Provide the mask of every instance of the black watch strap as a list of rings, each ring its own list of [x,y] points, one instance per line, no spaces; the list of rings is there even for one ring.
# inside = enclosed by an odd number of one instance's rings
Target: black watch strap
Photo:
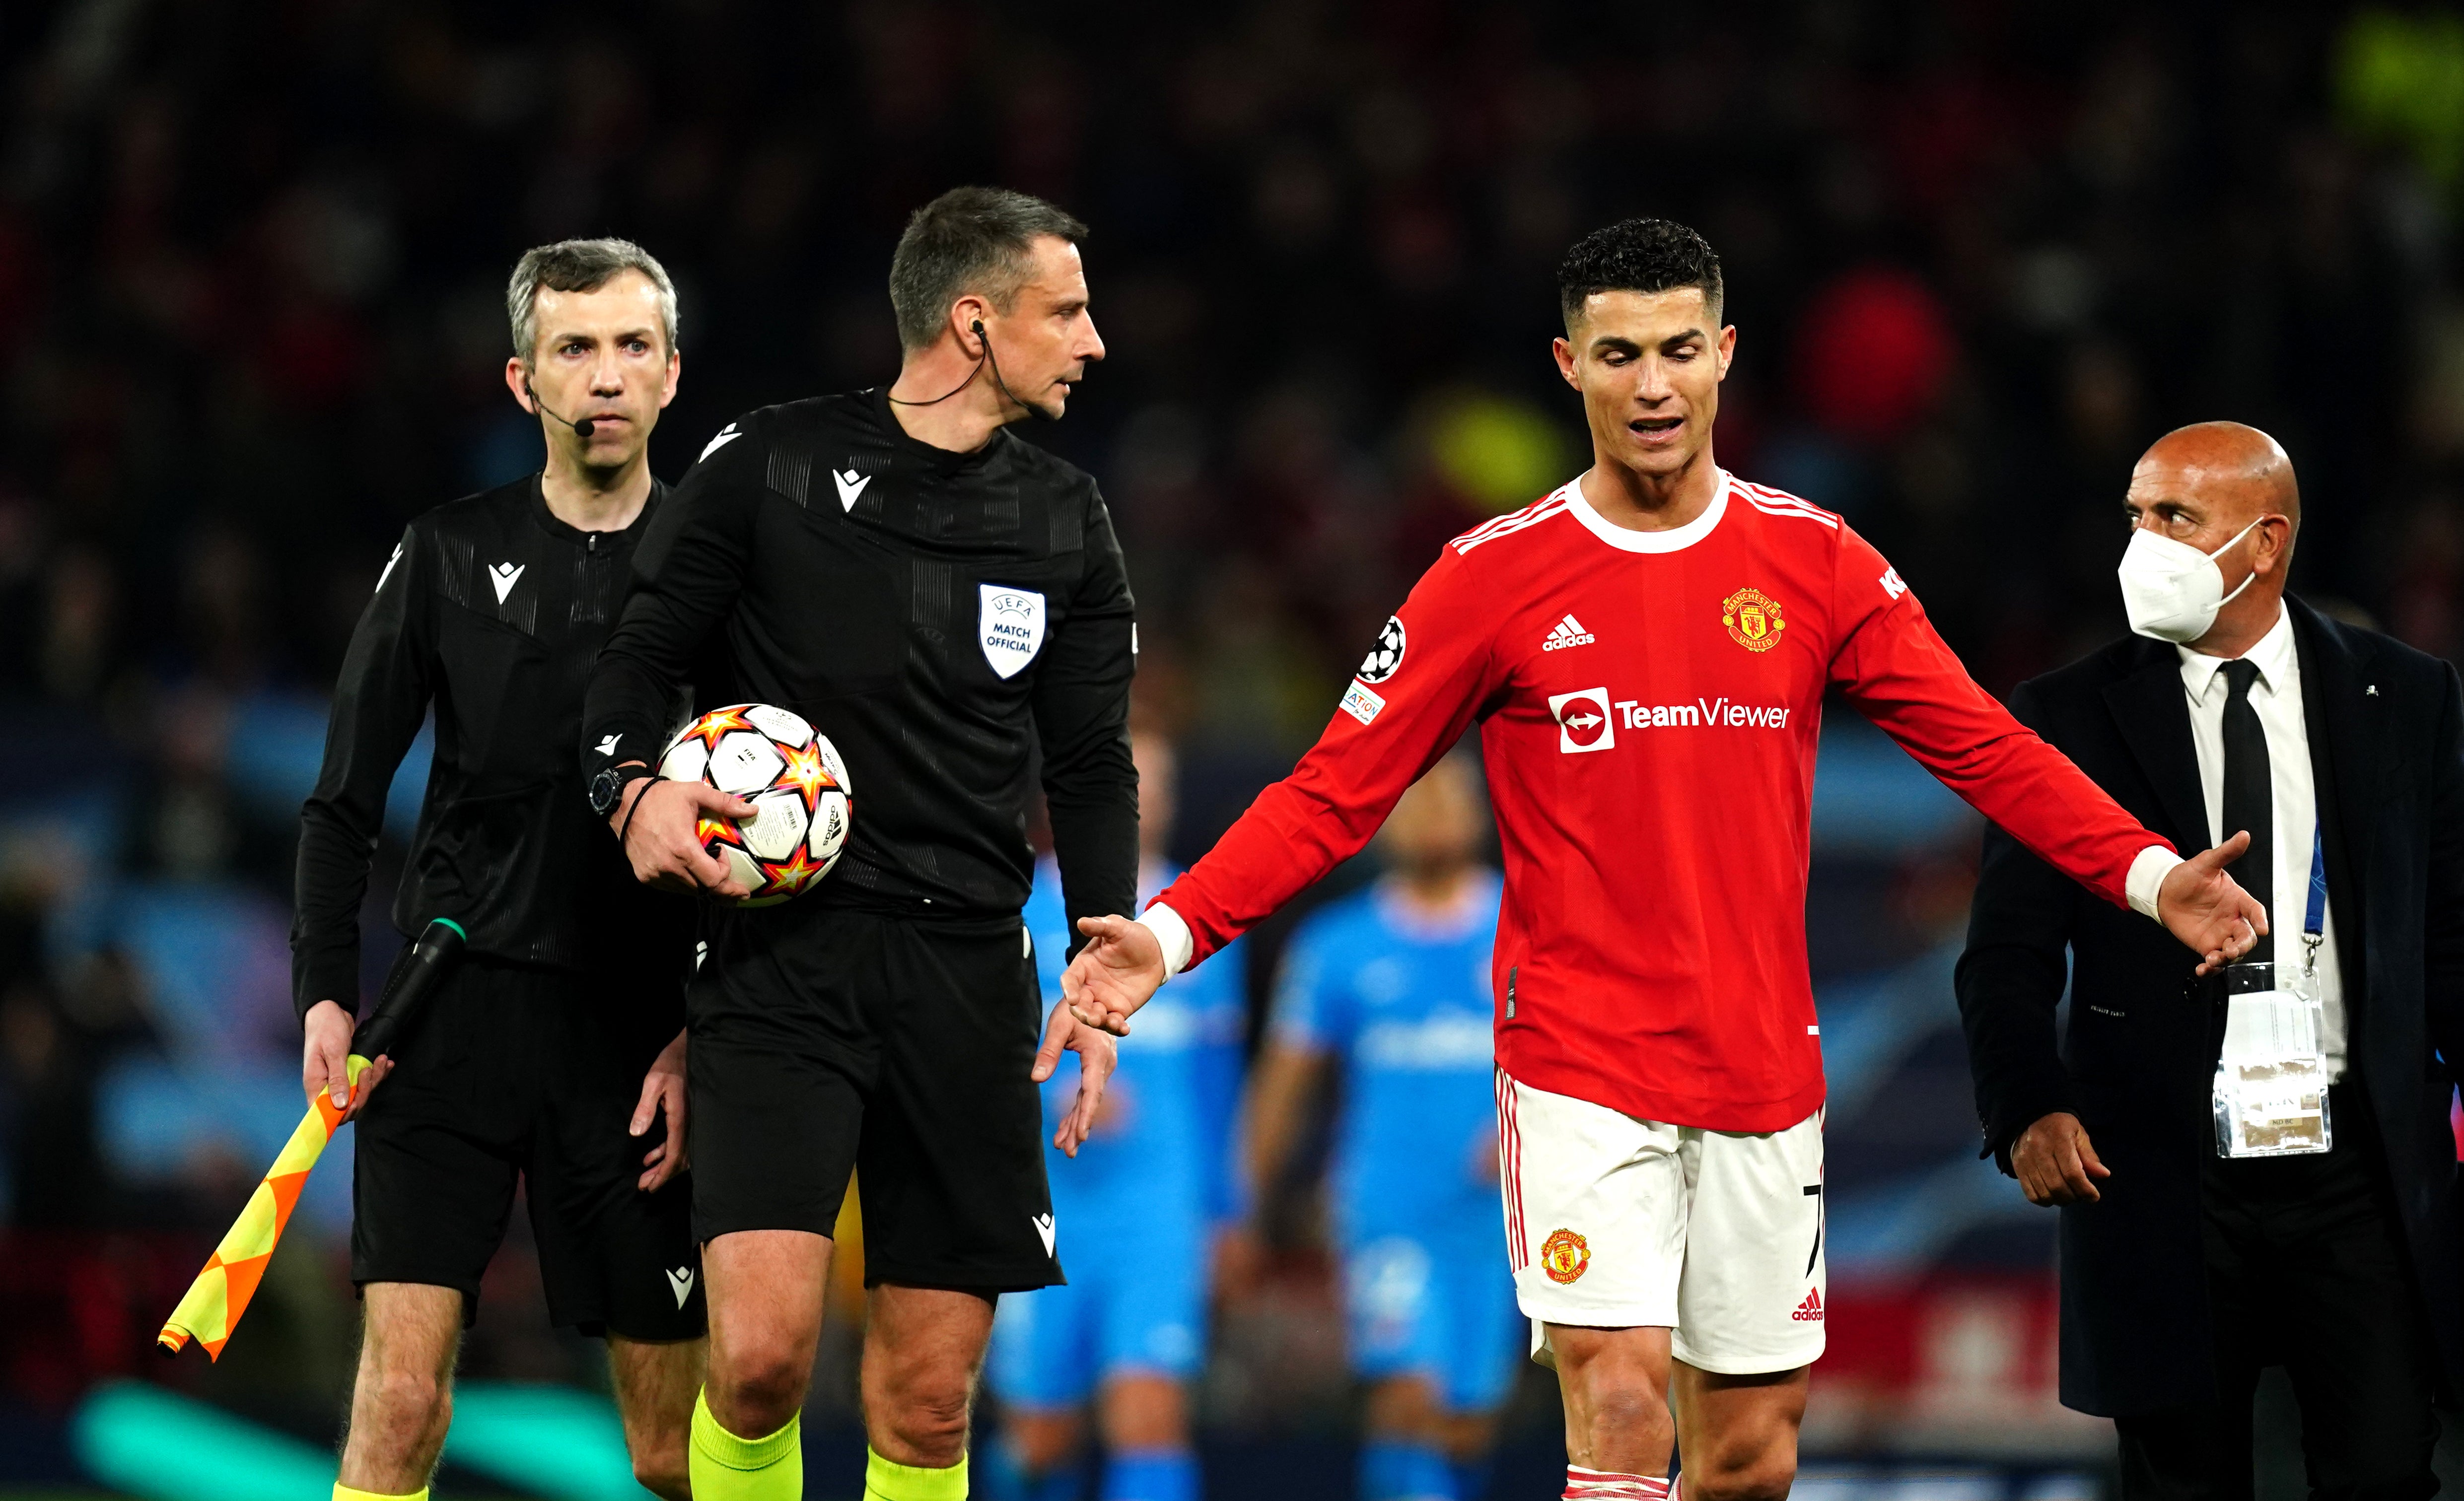
[[[658,774],[650,768],[638,763],[630,763],[626,765],[603,770],[592,779],[590,786],[590,800],[594,812],[602,817],[610,816],[621,799],[624,788],[633,781],[654,777]]]

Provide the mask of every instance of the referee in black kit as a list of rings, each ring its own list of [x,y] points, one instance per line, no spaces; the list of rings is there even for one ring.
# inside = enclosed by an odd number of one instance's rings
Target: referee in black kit
[[[702,810],[750,811],[707,788],[651,778],[675,685],[692,676],[699,707],[758,700],[804,715],[844,753],[854,801],[851,840],[834,874],[808,896],[766,909],[707,908],[708,959],[690,990],[695,1231],[704,1243],[714,1333],[709,1380],[693,1420],[692,1477],[698,1501],[781,1501],[801,1494],[798,1416],[819,1333],[832,1231],[851,1167],[859,1166],[871,1302],[861,1384],[870,1445],[866,1495],[894,1501],[956,1501],[966,1494],[967,1405],[998,1294],[1059,1282],[1035,1084],[1067,1046],[1082,1053],[1082,1093],[1057,1144],[1083,1141],[1114,1055],[1108,1038],[1056,1006],[1040,1053],[1036,973],[1020,915],[1032,877],[1023,822],[1037,750],[1070,916],[1130,909],[1138,865],[1135,779],[1125,729],[1134,648],[1132,597],[1107,511],[1091,478],[1002,429],[1027,415],[1056,419],[1088,361],[1102,358],[1078,250],[1086,228],[1052,206],[1011,191],[960,187],[916,211],[897,245],[889,284],[905,355],[894,385],[760,409],[723,428],[652,524],[636,563],[635,591],[591,682],[582,747],[594,795],[643,880],[745,894],[694,840]]]
[[[589,666],[621,609],[636,542],[666,502],[647,465],[648,438],[679,380],[674,291],[656,259],[621,239],[543,246],[521,257],[507,293],[515,353],[505,371],[515,400],[539,416],[548,449],[544,471],[430,511],[408,525],[354,634],[336,691],[322,772],[302,815],[294,936],[295,997],[305,1026],[304,1087],[343,1099],[360,974],[359,916],[389,783],[432,705],[437,728],[433,770],[392,915],[406,934],[441,916],[467,929],[468,950],[396,1058],[363,1075],[355,1155],[353,1275],[365,1299],[365,1330],[336,1498],[422,1497],[450,1425],[453,1356],[523,1177],[552,1320],[604,1335],[636,1477],[663,1497],[684,1498],[690,1407],[703,1369],[705,1316],[683,1170],[683,988],[693,939],[691,903],[643,891],[589,813],[572,754]]]

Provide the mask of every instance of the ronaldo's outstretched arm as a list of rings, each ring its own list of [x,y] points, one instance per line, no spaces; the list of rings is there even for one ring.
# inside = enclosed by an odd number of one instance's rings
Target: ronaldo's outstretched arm
[[[1089,940],[1063,976],[1064,994],[1082,1020],[1126,1036],[1130,1017],[1169,976],[1219,950],[1367,844],[1405,791],[1456,744],[1497,685],[1492,638],[1496,611],[1460,555],[1450,549],[1424,574],[1389,625],[1363,670],[1377,685],[1355,680],[1317,743],[1291,774],[1267,788],[1206,856],[1133,921],[1120,915],[1079,918],[1074,926]]]
[[[2052,866],[2103,899],[2149,916],[2201,956],[2200,974],[2242,956],[2267,929],[2265,906],[2233,881],[2224,867],[2248,845],[2244,835],[2186,860],[2130,816],[2059,751],[2045,742],[1977,685],[1932,625],[1916,596],[1869,544],[1843,526],[1837,545],[1834,613],[1845,625],[1828,673],[1849,701],[1942,782]]]

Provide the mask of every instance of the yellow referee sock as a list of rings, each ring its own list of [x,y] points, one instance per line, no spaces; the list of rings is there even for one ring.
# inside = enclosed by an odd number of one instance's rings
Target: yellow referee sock
[[[963,1455],[953,1468],[929,1468],[906,1466],[890,1461],[869,1447],[864,1501],[964,1501],[969,1493],[967,1459]]]
[[[708,1408],[705,1390],[697,1396],[691,1426],[689,1474],[695,1501],[801,1501],[803,1487],[800,1415],[767,1437],[746,1439],[723,1428]]]
[[[333,1488],[332,1501],[428,1501],[429,1488],[424,1487],[413,1492],[398,1496],[349,1488],[337,1481]]]

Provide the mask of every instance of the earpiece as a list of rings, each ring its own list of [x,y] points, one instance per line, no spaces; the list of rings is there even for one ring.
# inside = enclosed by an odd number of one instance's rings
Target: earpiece
[[[1010,401],[1039,417],[1048,419],[1049,415],[1041,408],[1023,402],[1008,388],[1001,374],[982,322],[979,318],[971,320],[970,329],[979,340],[979,352],[967,378],[941,397],[924,401],[910,401],[892,397],[885,398],[894,404],[921,406],[937,404],[956,396],[972,384],[979,373],[989,366],[995,383]]]

